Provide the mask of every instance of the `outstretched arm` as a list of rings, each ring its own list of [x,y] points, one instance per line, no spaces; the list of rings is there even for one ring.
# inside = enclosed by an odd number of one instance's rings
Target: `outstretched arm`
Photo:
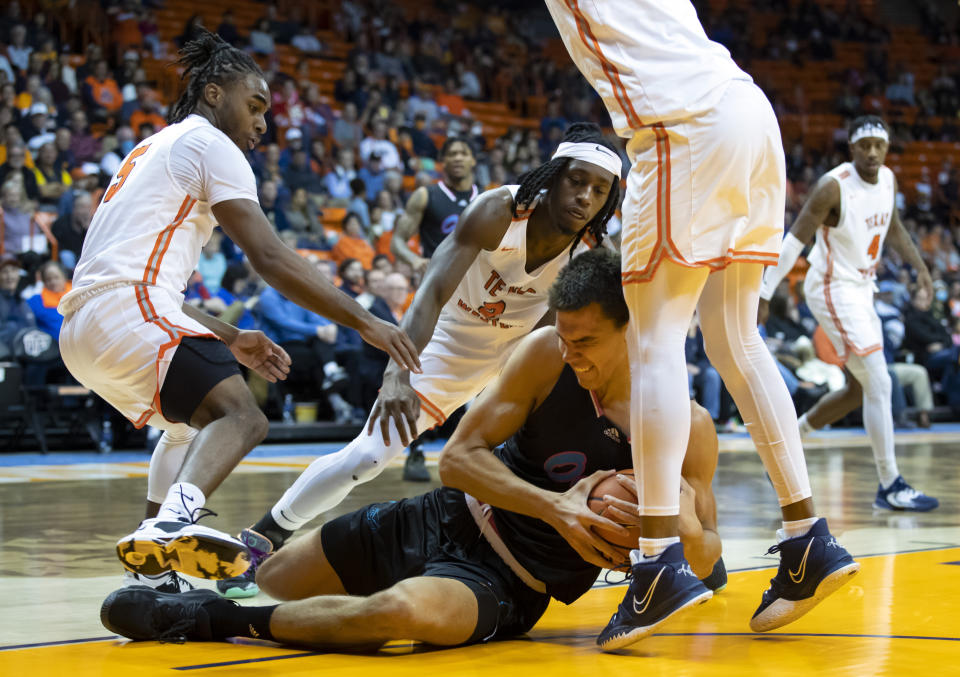
[[[427,271],[410,307],[402,318],[401,326],[411,338],[418,355],[431,339],[441,310],[467,272],[481,250],[492,250],[498,246],[511,221],[513,198],[508,189],[499,189],[483,194],[466,208],[452,234],[443,240],[427,267]],[[394,359],[386,368],[379,397],[371,413],[368,433],[372,431],[374,423],[379,419],[385,443],[389,444],[389,420],[393,418],[404,446],[417,437],[416,421],[419,411],[419,399],[409,386],[409,373],[403,370]]]
[[[385,351],[396,361],[409,369],[420,370],[418,354],[408,337],[395,326],[374,317],[355,301],[331,284],[314,266],[283,243],[265,217],[258,203],[248,199],[232,199],[215,204],[212,208],[215,218],[229,237],[245,252],[254,268],[267,283],[301,306],[329,318],[337,323],[357,330],[366,342]]]
[[[620,565],[622,558],[612,546],[593,534],[589,527],[593,525],[622,530],[587,507],[588,492],[601,480],[612,475],[613,471],[597,472],[562,494],[542,489],[520,478],[493,454],[492,450],[518,431],[528,417],[550,393],[563,368],[554,328],[543,328],[525,338],[513,353],[500,376],[484,390],[467,412],[445,447],[440,460],[440,477],[444,484],[460,489],[481,501],[510,511],[541,519],[557,530],[584,560],[601,567],[613,568]]]
[[[188,303],[184,303],[182,307],[185,314],[200,323],[222,339],[239,363],[253,370],[270,382],[286,379],[290,369],[291,359],[284,349],[275,343],[259,330],[241,330],[210,315],[194,307]]]

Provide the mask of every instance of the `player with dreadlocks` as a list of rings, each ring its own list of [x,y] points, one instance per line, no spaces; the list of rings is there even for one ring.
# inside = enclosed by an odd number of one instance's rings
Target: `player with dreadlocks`
[[[248,55],[206,32],[183,48],[180,60],[190,84],[171,110],[171,125],[140,143],[126,157],[108,187],[89,227],[71,291],[58,306],[64,318],[59,347],[66,365],[80,382],[96,392],[139,428],[148,423],[165,431],[149,463],[147,518],[134,533],[120,540],[116,548],[131,581],[177,592],[185,586],[175,571],[206,578],[226,578],[243,572],[250,562],[244,544],[228,535],[196,523],[207,498],[238,463],[266,434],[268,425],[237,367],[237,361],[272,381],[287,377],[291,358],[259,331],[239,331],[183,303],[182,291],[196,267],[202,247],[218,224],[246,252],[251,264],[268,283],[298,303],[356,331],[406,368],[420,368],[414,346],[401,330],[376,318],[332,285],[315,268],[282,243],[260,209],[254,175],[241,150],[255,147],[266,130],[264,115],[271,99],[263,74]]]
[[[621,159],[596,125],[579,123],[570,126],[551,160],[521,177],[520,185],[505,186],[481,194],[464,210],[453,233],[442,241],[431,259],[421,285],[401,324],[419,349],[423,373],[412,374],[392,361],[385,371],[380,395],[370,414],[367,429],[339,452],[316,459],[268,513],[240,535],[257,561],[276,550],[296,530],[321,513],[337,505],[355,485],[374,479],[423,429],[442,424],[448,415],[477,395],[497,375],[516,344],[542,320],[547,312],[547,290],[586,232],[598,242],[604,237],[605,225],[619,203]],[[241,578],[217,583],[221,592],[232,597],[246,597],[257,593],[253,568]]]

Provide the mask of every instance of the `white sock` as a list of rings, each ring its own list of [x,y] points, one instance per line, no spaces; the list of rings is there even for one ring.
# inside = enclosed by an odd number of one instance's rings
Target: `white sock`
[[[158,513],[158,519],[180,519],[191,520],[194,512],[205,505],[205,496],[199,488],[192,484],[184,482],[177,482],[170,487]]]
[[[810,434],[817,430],[810,423],[805,412],[798,420],[799,428],[801,436],[805,436]]]
[[[642,538],[638,539],[639,549],[631,551],[631,564],[656,562],[660,555],[670,546],[681,541],[678,536],[655,539]]]
[[[806,534],[818,520],[818,517],[813,517],[794,521],[783,521],[783,530],[778,530],[778,541],[802,536]],[[779,538],[782,532],[783,537]]]

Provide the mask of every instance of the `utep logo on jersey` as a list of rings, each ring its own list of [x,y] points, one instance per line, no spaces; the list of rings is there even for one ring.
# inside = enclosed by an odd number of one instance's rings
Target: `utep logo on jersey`
[[[458,222],[459,214],[452,214],[443,219],[441,223],[441,232],[445,235],[450,234],[455,228]]]
[[[484,289],[489,292],[491,297],[496,297],[498,292],[506,288],[506,293],[520,295],[535,294],[536,290],[530,286],[526,288],[514,286],[508,286],[501,276],[496,270],[491,270],[491,274],[484,285]]]
[[[484,302],[477,310],[481,318],[485,321],[492,322],[498,319],[503,313],[506,307],[506,302],[502,300],[494,303],[488,302]]]

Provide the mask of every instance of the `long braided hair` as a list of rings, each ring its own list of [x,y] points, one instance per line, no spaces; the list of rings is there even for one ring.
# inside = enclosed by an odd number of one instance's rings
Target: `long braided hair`
[[[518,217],[518,208],[530,205],[545,188],[548,192],[570,163],[570,157],[552,159],[519,177],[519,187],[514,199],[513,215]],[[594,217],[578,232],[571,248],[571,256],[584,235],[589,233],[598,246],[606,233],[606,225],[617,209],[620,199],[620,179],[618,175],[613,181],[605,203]],[[601,145],[617,153],[616,147],[605,138],[599,126],[593,123],[580,122],[572,124],[566,129],[561,142],[586,142]]]
[[[211,82],[224,86],[241,77],[250,73],[263,77],[263,72],[249,54],[228,44],[217,35],[204,29],[197,29],[196,38],[188,42],[180,49],[177,63],[185,68],[182,79],[190,80],[179,98],[171,108],[168,114],[168,123],[173,124],[181,121],[194,112],[201,99],[204,87]]]

